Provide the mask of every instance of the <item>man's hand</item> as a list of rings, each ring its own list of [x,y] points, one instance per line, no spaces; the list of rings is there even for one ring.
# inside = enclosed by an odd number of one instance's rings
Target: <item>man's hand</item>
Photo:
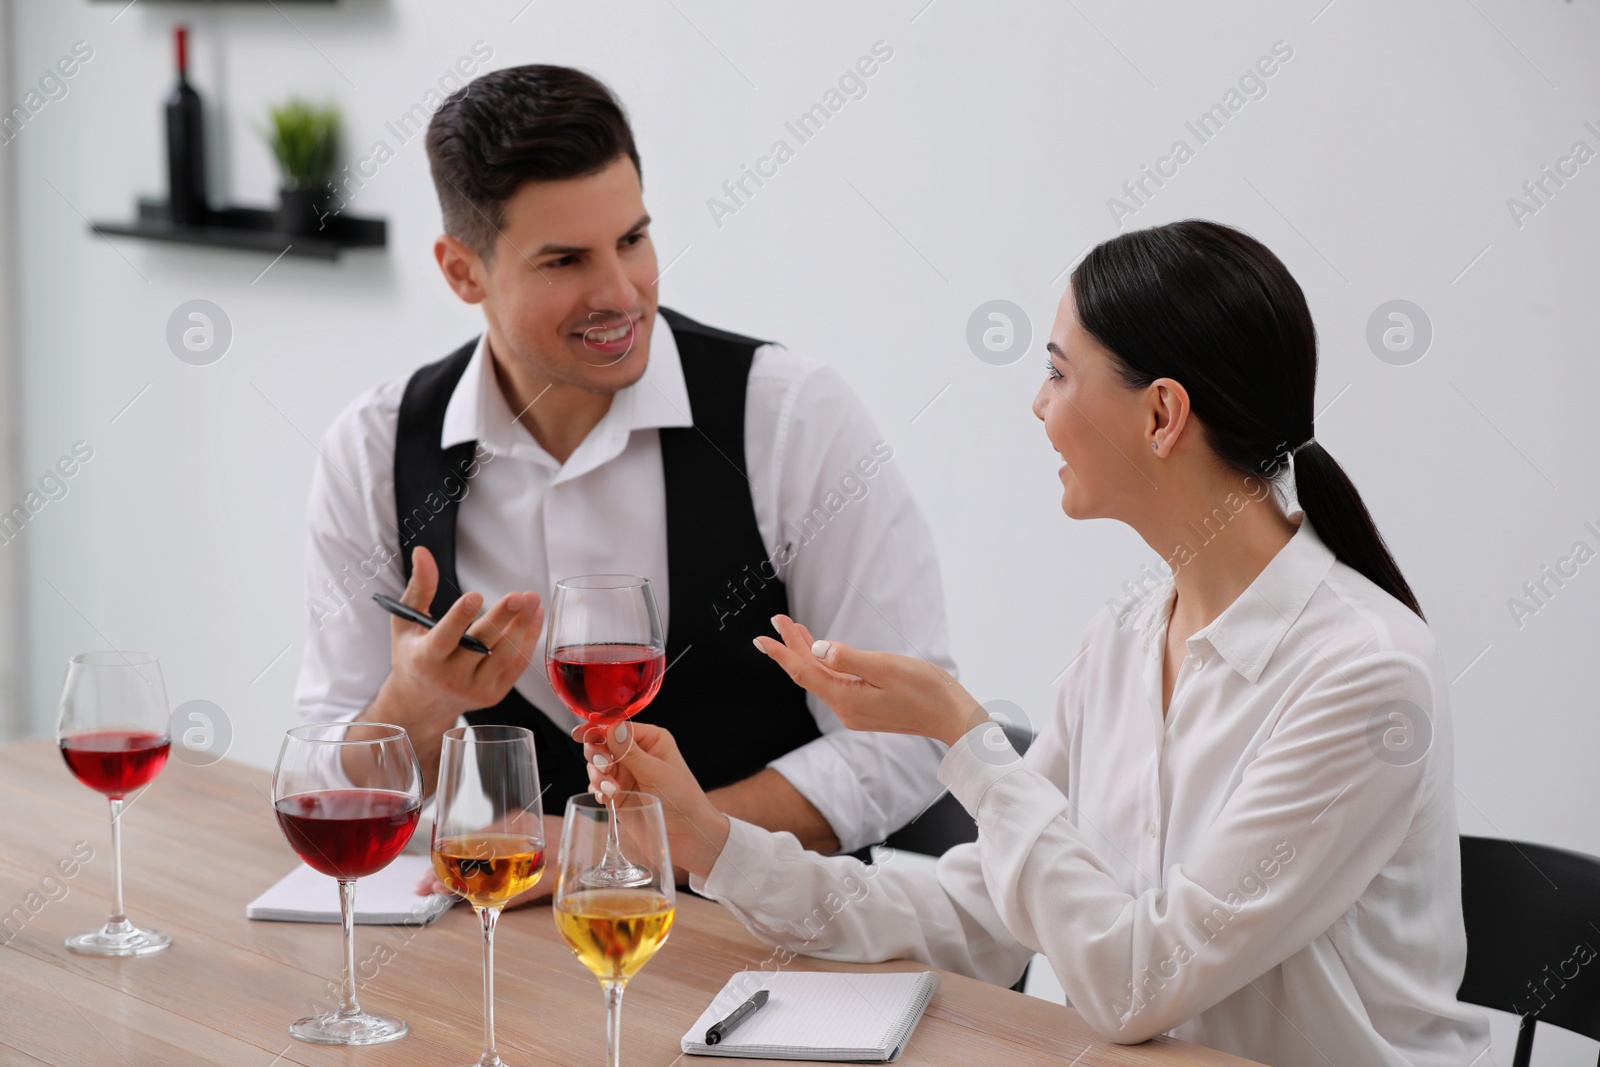
[[[470,591],[458,599],[431,630],[397,617],[391,619],[391,670],[373,701],[358,719],[391,723],[406,728],[422,765],[425,790],[431,793],[436,777],[441,736],[465,712],[494,705],[503,699],[529,664],[544,622],[544,607],[535,592],[510,592],[480,618],[475,618],[484,598]],[[438,585],[438,568],[429,550],[418,545],[412,553],[413,573],[400,601],[419,611],[428,612]],[[364,779],[360,753],[345,752],[345,772],[358,783]],[[459,639],[468,632],[490,648],[488,656],[459,646]]]
[[[528,665],[544,620],[543,606],[536,592],[509,592],[481,618],[474,619],[483,599],[477,592],[468,592],[457,600],[431,630],[397,617],[391,617],[391,672],[383,687],[443,731],[464,711],[491,706],[502,700]],[[438,586],[438,567],[427,549],[419,546],[413,550],[413,573],[401,599],[403,603],[426,614]],[[468,632],[491,649],[487,656],[461,647],[459,640]]]

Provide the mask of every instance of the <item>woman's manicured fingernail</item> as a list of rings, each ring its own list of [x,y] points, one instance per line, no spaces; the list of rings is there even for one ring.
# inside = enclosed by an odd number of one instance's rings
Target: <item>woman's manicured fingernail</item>
[[[775,630],[779,630],[778,620],[779,616],[775,615],[769,620],[773,626]]]
[[[614,731],[614,737],[619,742],[627,742],[629,733],[627,724],[624,722],[618,724]]]
[[[603,793],[608,796],[614,794],[617,790],[615,783],[608,779],[601,782],[600,787]]]
[[[595,767],[603,770],[610,765],[610,761],[608,757],[603,754],[596,754],[593,758],[593,763]]]
[[[760,651],[763,655],[767,655],[767,651],[759,638],[754,638],[753,643],[759,652]]]
[[[811,648],[813,655],[820,659],[826,658],[831,648],[831,643],[826,640],[819,639],[814,642]]]

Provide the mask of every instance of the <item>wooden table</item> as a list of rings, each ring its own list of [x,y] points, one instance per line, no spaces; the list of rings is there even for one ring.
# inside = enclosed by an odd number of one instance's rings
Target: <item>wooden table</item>
[[[359,990],[362,1006],[408,1019],[412,1032],[396,1043],[359,1049],[322,1048],[292,1040],[286,1029],[340,972],[338,926],[247,921],[244,905],[297,864],[271,814],[268,773],[228,761],[200,770],[175,760],[124,815],[125,885],[130,918],[172,934],[172,948],[145,959],[94,959],[68,953],[63,938],[102,923],[109,910],[111,861],[106,803],[70,777],[52,741],[0,745],[0,917],[21,930],[0,932],[0,1064],[125,1064],[136,1067],[215,1063],[261,1067],[345,1064],[455,1064],[475,1062],[481,1048],[481,936],[471,909],[458,906],[427,928],[357,926],[357,959],[376,972]],[[900,1063],[941,1067],[1059,1064],[1081,1066],[1246,1065],[1248,1061],[1165,1038],[1129,1048],[1101,1040],[1072,1010],[949,973]],[[497,1021],[501,1053],[511,1064],[593,1067],[604,1059],[602,998],[598,984],[559,940],[546,905],[505,913],[497,934]],[[666,1067],[679,1061],[679,1038],[732,972],[766,961],[771,952],[719,906],[683,893],[672,939],[629,987],[624,1009],[624,1062]],[[68,880],[54,866],[81,840],[93,847],[93,856]],[[904,970],[918,967],[909,961],[854,968],[800,957],[791,969]],[[760,1061],[683,1057],[686,1064],[752,1064]]]

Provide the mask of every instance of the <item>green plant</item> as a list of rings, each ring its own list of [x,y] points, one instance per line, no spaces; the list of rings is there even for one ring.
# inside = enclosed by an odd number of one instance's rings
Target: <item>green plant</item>
[[[322,186],[332,172],[338,137],[339,111],[334,104],[318,105],[300,99],[291,99],[285,103],[268,109],[271,125],[265,136],[280,168],[283,186],[292,190]]]

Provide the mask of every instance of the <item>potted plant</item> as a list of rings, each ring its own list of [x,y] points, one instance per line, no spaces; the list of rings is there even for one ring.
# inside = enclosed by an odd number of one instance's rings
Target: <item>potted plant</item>
[[[314,235],[324,227],[321,211],[337,148],[339,113],[335,104],[317,105],[300,99],[291,99],[285,103],[269,109],[270,128],[265,135],[280,169],[280,204],[276,218],[278,231],[300,235]]]

